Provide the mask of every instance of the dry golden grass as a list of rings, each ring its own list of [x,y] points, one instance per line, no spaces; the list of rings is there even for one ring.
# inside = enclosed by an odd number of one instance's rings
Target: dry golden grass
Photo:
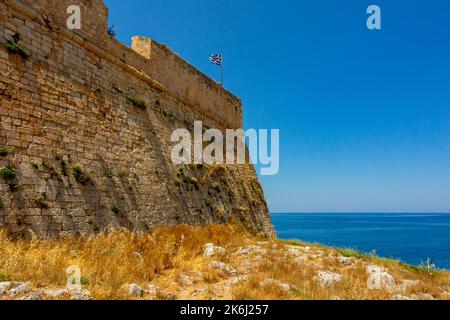
[[[280,254],[286,250],[272,250],[265,254],[263,263],[259,264],[253,272],[249,281],[235,288],[233,292],[234,298],[246,300],[277,300],[290,299],[297,300],[386,300],[397,294],[412,297],[416,299],[424,299],[422,295],[429,295],[436,299],[450,300],[450,274],[443,271],[429,272],[425,270],[403,264],[397,261],[367,256],[348,250],[339,250],[318,245],[310,245],[312,249],[311,253],[322,253],[322,257],[314,258],[307,262],[299,263],[292,257]],[[419,281],[405,290],[394,289],[390,292],[386,290],[370,290],[367,285],[368,275],[366,269],[368,265],[375,265],[385,268],[395,279],[397,285],[401,284],[403,280]],[[325,271],[343,275],[343,281],[332,286],[322,287],[317,279],[317,271]],[[266,288],[261,291],[260,282],[265,279],[276,279],[291,286],[291,290],[287,292],[275,287]],[[342,256],[342,252],[354,256],[354,265],[344,267],[337,257]],[[302,247],[306,244],[298,243],[292,247]]]
[[[14,241],[8,238],[5,232],[0,232],[0,274],[16,281],[29,281],[40,287],[64,287],[66,283],[66,269],[72,265],[79,266],[82,272],[82,281],[95,297],[101,299],[126,298],[121,288],[124,284],[150,282],[159,275],[171,270],[181,270],[195,267],[202,255],[205,244],[210,242],[229,247],[238,246],[246,236],[251,237],[242,228],[230,225],[226,226],[211,225],[204,227],[198,227],[176,226],[168,228],[160,228],[152,234],[142,235],[137,235],[127,231],[117,231],[86,238],[71,238],[48,241]]]
[[[95,299],[131,299],[123,285],[136,283],[144,287],[149,284],[155,284],[164,291],[157,294],[156,298],[165,299],[175,296],[180,299],[200,298],[205,299],[349,299],[390,299],[394,293],[381,290],[368,290],[366,266],[373,264],[385,267],[399,285],[402,280],[420,280],[402,291],[402,295],[410,296],[427,294],[438,299],[448,299],[450,290],[450,275],[445,272],[430,273],[395,261],[365,256],[349,250],[339,250],[312,244],[304,261],[299,263],[297,257],[287,254],[289,248],[298,248],[303,250],[306,244],[263,239],[252,235],[237,225],[211,225],[202,227],[176,226],[158,229],[154,233],[139,235],[123,230],[102,234],[88,238],[72,238],[49,241],[26,241],[9,239],[5,232],[0,232],[0,282],[8,279],[24,282],[30,282],[34,288],[64,288],[66,284],[66,269],[73,264],[81,268],[83,286],[90,291]],[[318,271],[334,272],[343,275],[343,281],[329,287],[322,287],[316,277]],[[226,255],[209,259],[202,256],[206,242],[226,248]],[[208,268],[208,264],[213,260],[223,262],[239,271],[239,275],[231,275],[221,271]],[[261,288],[261,282],[271,279],[291,285],[290,290],[286,290],[275,284],[270,284]],[[235,252],[241,247],[255,246],[261,251],[242,255]],[[343,266],[338,258],[343,256],[351,256],[354,263],[350,266]],[[249,280],[230,286],[229,281],[246,274]],[[180,279],[183,275],[189,275],[194,282],[186,287]]]

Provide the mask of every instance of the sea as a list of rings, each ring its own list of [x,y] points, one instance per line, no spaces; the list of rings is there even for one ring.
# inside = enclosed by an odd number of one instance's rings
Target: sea
[[[423,214],[413,213],[286,213],[273,213],[272,218],[279,238],[286,240],[294,239],[312,243],[317,243],[329,246],[355,249],[367,253],[375,250],[377,255],[381,257],[396,259],[409,264],[418,266],[431,259],[437,268],[450,270],[450,213],[427,213]]]

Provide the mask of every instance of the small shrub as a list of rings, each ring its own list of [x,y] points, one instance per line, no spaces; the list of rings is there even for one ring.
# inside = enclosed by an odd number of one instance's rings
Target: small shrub
[[[117,176],[120,177],[124,177],[128,175],[128,170],[124,168],[121,168],[117,170]]]
[[[10,280],[10,278],[6,275],[4,273],[0,272],[0,283],[3,282],[11,281]]]
[[[128,102],[137,107],[144,110],[147,107],[146,104],[145,100],[141,99],[143,98],[139,98],[132,96],[127,96],[126,99]]]
[[[80,284],[83,286],[88,286],[90,284],[90,280],[88,278],[82,277],[80,279]]]
[[[111,210],[114,214],[118,215],[121,211],[120,207],[117,205],[113,205],[111,209]]]
[[[0,145],[0,157],[5,157],[9,155],[10,151],[8,148],[2,145]]]
[[[77,164],[73,166],[72,170],[75,180],[83,185],[87,185],[92,183],[92,181],[89,174],[86,172],[85,172],[83,168],[80,164]]]
[[[9,53],[18,54],[22,57],[26,59],[26,58],[30,57],[30,53],[29,53],[24,49],[16,43],[9,41],[4,45],[4,46]]]
[[[16,177],[16,173],[15,169],[14,169],[10,167],[2,167],[0,170],[0,177],[2,177],[5,181],[9,181],[15,179]]]

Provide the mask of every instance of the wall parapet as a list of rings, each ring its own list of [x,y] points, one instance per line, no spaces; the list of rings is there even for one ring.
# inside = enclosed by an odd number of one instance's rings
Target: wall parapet
[[[45,25],[54,32],[62,35],[89,50],[101,58],[106,59],[146,81],[151,86],[168,94],[181,102],[192,110],[210,118],[223,128],[242,128],[242,104],[241,100],[175,53],[168,47],[148,38],[140,37],[133,37],[132,48],[108,35],[108,10],[102,0],[5,0],[8,4],[32,20]],[[82,8],[82,30],[72,30],[66,29],[65,22],[68,16],[66,8],[70,5],[78,5]]]

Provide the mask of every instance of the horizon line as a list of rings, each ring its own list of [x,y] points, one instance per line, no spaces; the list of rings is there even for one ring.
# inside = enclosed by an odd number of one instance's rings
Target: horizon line
[[[397,211],[393,212],[387,211],[336,211],[289,211],[287,212],[270,212],[270,214],[450,214],[450,210],[449,212],[442,211],[430,212],[423,211],[425,212],[416,211],[414,212],[402,211]]]

